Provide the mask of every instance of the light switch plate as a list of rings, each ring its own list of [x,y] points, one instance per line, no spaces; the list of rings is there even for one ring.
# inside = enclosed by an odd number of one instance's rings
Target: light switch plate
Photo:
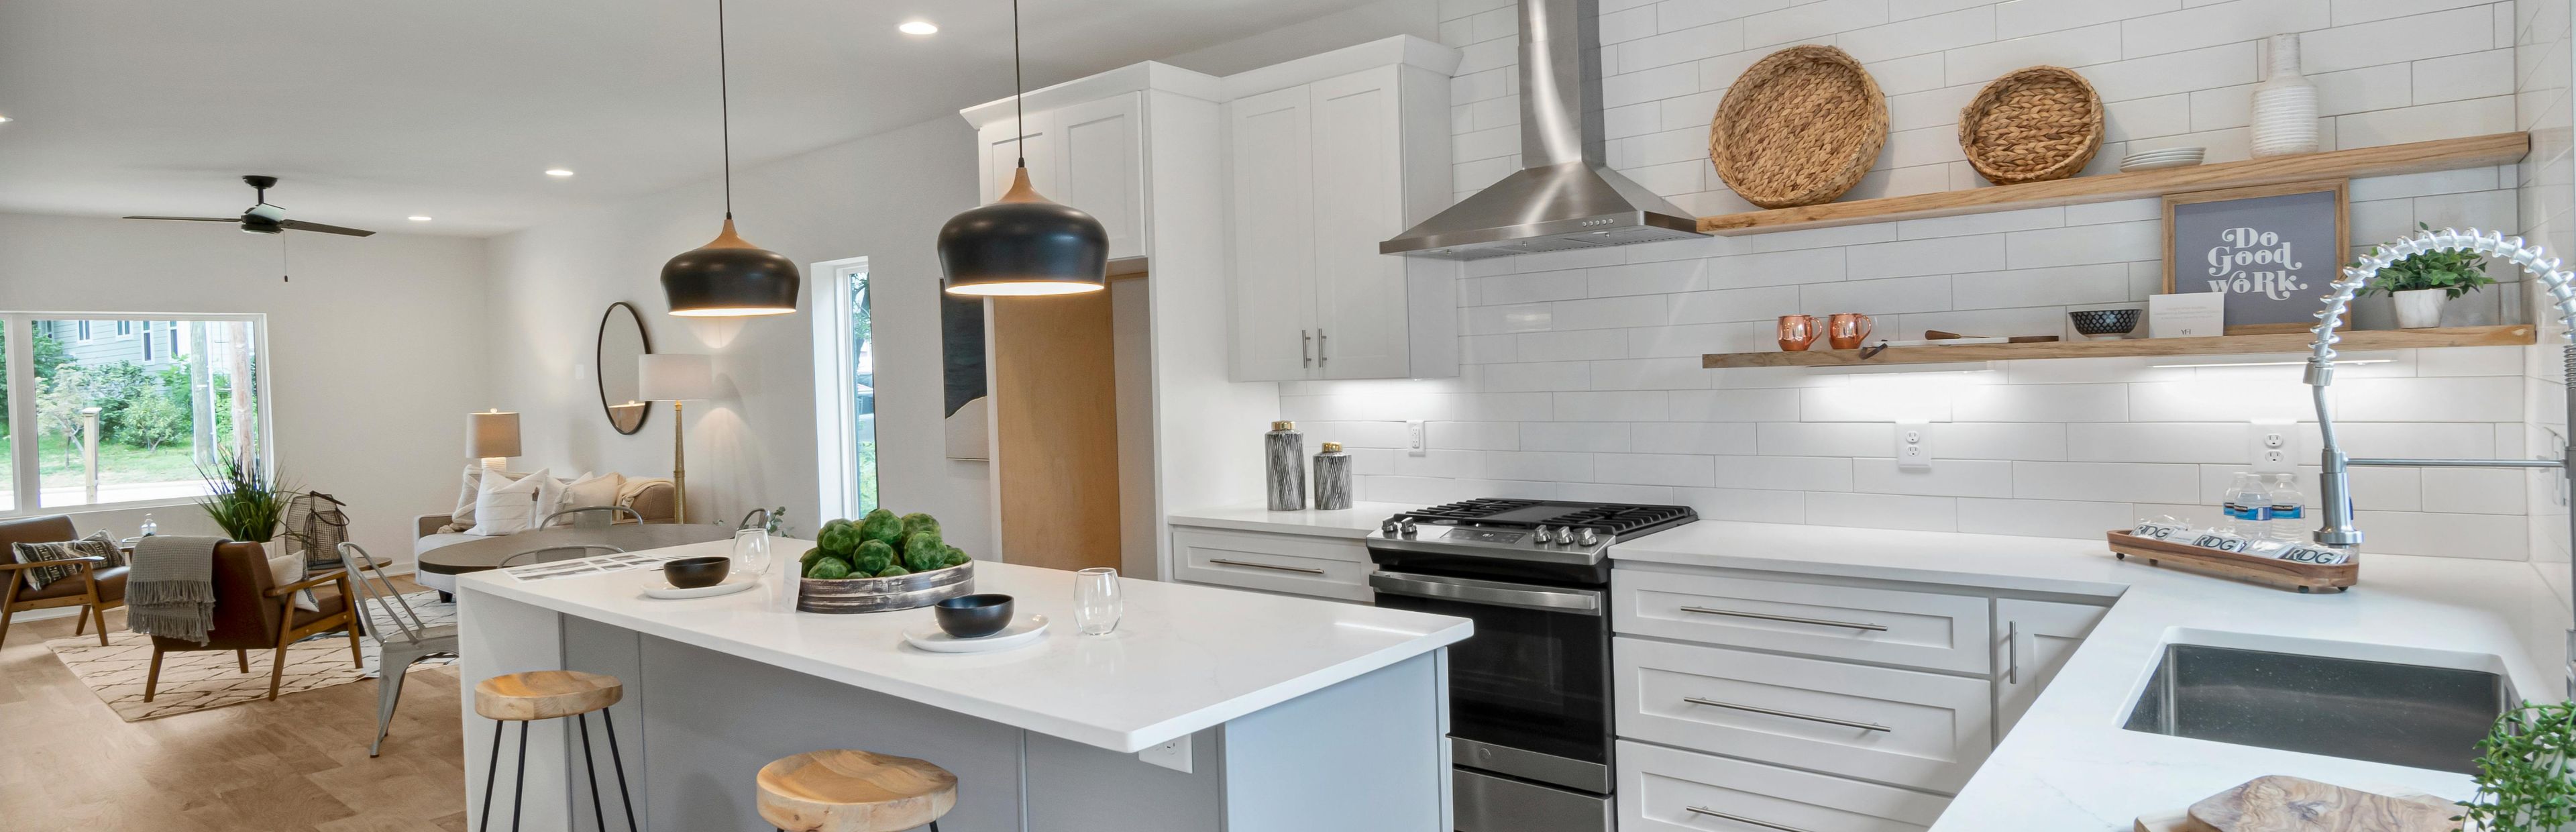
[[[1896,422],[1894,426],[1894,456],[1900,470],[1924,471],[1932,468],[1932,437],[1928,422]]]
[[[1407,448],[1409,456],[1427,456],[1427,447],[1426,424],[1423,420],[1407,420],[1406,425]]]
[[[2257,473],[2295,473],[2301,457],[2298,451],[2296,425],[2288,421],[2264,421],[2250,422],[2247,435],[2250,470]]]
[[[1184,736],[1138,752],[1139,760],[1184,773],[1193,773],[1191,749],[1192,736]]]

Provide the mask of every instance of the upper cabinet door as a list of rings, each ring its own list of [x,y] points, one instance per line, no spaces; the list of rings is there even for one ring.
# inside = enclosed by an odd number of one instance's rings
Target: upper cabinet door
[[[1023,129],[1016,121],[1002,121],[985,127],[979,133],[986,159],[982,193],[978,194],[979,204],[993,203],[1009,187],[1022,152],[1020,145]],[[1058,140],[1048,113],[1033,113],[1028,115],[1025,128],[1026,156],[1032,187],[1049,198],[1056,198],[1062,161],[1058,158]]]
[[[1408,375],[1406,258],[1379,254],[1378,243],[1405,231],[1399,68],[1388,65],[1311,84],[1315,208],[1314,238],[1318,333],[1317,372],[1322,378],[1388,378]]]
[[[1303,380],[1315,372],[1316,278],[1315,216],[1318,204],[1314,171],[1314,129],[1307,87],[1301,86],[1237,99],[1227,105],[1232,177],[1234,379],[1242,381]]]
[[[1108,234],[1110,259],[1144,256],[1148,245],[1145,200],[1141,107],[1141,94],[1132,92],[1056,109],[1049,114],[1060,158],[1061,192],[1040,189],[1050,199],[1084,210],[1102,222]]]

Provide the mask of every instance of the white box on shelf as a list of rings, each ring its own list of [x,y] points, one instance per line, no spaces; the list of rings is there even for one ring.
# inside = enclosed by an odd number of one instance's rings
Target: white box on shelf
[[[2213,337],[2224,334],[2224,295],[2216,293],[2152,294],[2148,299],[2148,323],[2150,338]]]

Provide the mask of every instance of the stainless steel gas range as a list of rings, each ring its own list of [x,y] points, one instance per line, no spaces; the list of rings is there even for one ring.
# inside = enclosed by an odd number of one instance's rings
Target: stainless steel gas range
[[[1448,649],[1456,820],[1458,832],[1606,832],[1614,826],[1609,546],[1696,520],[1695,511],[1685,506],[1629,505],[1522,499],[1478,499],[1397,513],[1365,543],[1379,571],[1370,578],[1379,606],[1465,617],[1475,621],[1475,635]]]

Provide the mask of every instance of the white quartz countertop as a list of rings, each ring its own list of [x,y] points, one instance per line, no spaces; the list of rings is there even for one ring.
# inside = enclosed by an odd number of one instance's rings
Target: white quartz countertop
[[[1269,511],[1265,503],[1257,503],[1197,509],[1171,514],[1168,521],[1171,525],[1350,538],[1361,538],[1377,531],[1381,522],[1395,513],[1420,508],[1411,504],[1372,502],[1354,502],[1350,509],[1328,511],[1312,510],[1285,512]]]
[[[978,560],[975,591],[1015,596],[1015,615],[1044,614],[1051,620],[1047,636],[1036,646],[986,654],[937,654],[906,646],[903,631],[933,624],[931,608],[868,614],[799,613],[777,609],[769,585],[712,599],[660,600],[643,597],[642,587],[661,583],[658,569],[523,582],[495,570],[460,576],[459,590],[469,597],[479,592],[940,707],[964,714],[1121,752],[1137,752],[1463,640],[1473,632],[1467,619],[1185,584],[1123,579],[1124,617],[1117,631],[1107,636],[1080,636],[1073,617],[1073,572]],[[730,541],[655,551],[724,554]],[[779,541],[781,558],[806,550],[810,541]]]
[[[1631,564],[1660,563],[1947,584],[2029,597],[2083,596],[2112,601],[2109,611],[1933,827],[1938,832],[2010,830],[2131,830],[2138,815],[2173,811],[2260,775],[2287,774],[2374,791],[2412,791],[2463,800],[2475,791],[2467,775],[2123,730],[2121,726],[2166,643],[2184,642],[2501,671],[2524,698],[2553,701],[2562,693],[2561,642],[2568,623],[2564,565],[2366,554],[2359,584],[2345,593],[2303,594],[2113,558],[2102,541],[1703,521],[1613,546],[1612,558]]]

